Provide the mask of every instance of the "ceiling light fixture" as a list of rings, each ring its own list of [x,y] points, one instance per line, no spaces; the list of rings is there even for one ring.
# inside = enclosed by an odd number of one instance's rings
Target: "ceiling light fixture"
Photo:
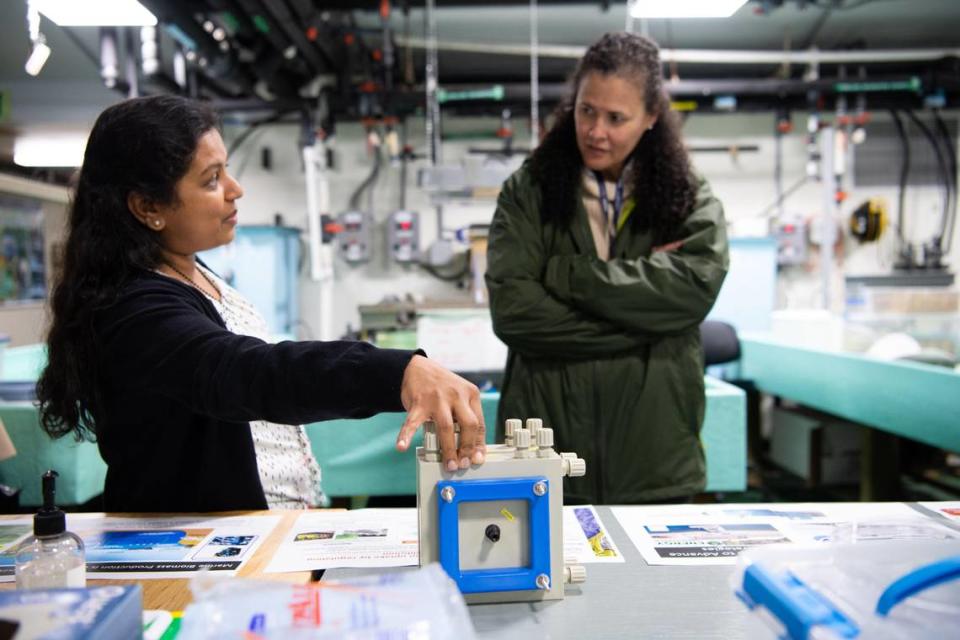
[[[53,22],[60,26],[155,26],[158,22],[155,16],[136,0],[98,0],[94,2],[82,2],[75,0],[30,0],[31,5],[35,5],[37,9]]]
[[[34,0],[28,0],[27,7],[27,22],[29,39],[31,43],[31,52],[25,64],[25,71],[32,76],[36,76],[39,74],[51,53],[51,49],[46,45],[45,38],[40,31],[40,16]]]
[[[14,143],[14,164],[25,167],[78,167],[82,164],[86,143],[86,135],[65,133],[57,134],[41,134],[27,135],[15,138]]]
[[[51,53],[50,47],[46,45],[42,34],[38,39],[33,42],[31,52],[24,66],[26,72],[33,77],[39,74]]]
[[[748,1],[746,0],[628,0],[628,9],[632,17],[641,19],[656,18],[723,18],[730,17]]]

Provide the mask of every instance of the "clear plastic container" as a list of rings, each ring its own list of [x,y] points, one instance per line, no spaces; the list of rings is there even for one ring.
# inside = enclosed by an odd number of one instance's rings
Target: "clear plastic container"
[[[336,582],[297,585],[275,582],[234,579],[224,580],[202,575],[193,579],[194,602],[184,612],[178,640],[190,640],[255,637],[259,639],[366,639],[401,638],[471,640],[475,635],[466,604],[456,585],[437,563],[418,570],[404,570]]]
[[[960,540],[891,540],[845,544],[828,544],[810,547],[779,545],[750,551],[741,555],[732,583],[735,593],[753,613],[747,638],[868,638],[875,639],[952,637],[960,627]]]

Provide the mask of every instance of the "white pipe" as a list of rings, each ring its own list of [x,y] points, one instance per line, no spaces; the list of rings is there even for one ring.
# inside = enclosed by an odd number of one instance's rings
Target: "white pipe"
[[[835,130],[832,126],[819,130],[821,159],[820,173],[823,202],[823,214],[818,222],[821,226],[820,235],[820,249],[821,299],[822,308],[831,312],[834,244],[836,240],[836,226],[837,214],[836,191],[837,187],[836,176],[836,159]]]
[[[824,51],[820,50],[800,51],[770,50],[766,51],[693,49],[660,49],[661,62],[716,64],[806,64],[817,63],[835,64],[865,62],[893,62],[937,60],[947,57],[960,57],[960,48],[931,48],[927,49],[898,49],[843,51]],[[531,47],[527,44],[513,44],[469,42],[436,41],[437,50],[503,55],[530,56]],[[580,59],[586,51],[585,46],[555,45],[538,44],[537,53],[540,57]],[[397,36],[398,44],[424,50],[427,46],[425,38]]]
[[[321,228],[319,200],[316,181],[317,177],[315,158],[316,144],[303,146],[302,153],[305,171],[305,178],[307,209],[308,241],[310,255],[311,279],[318,282],[321,278],[322,273],[319,250],[321,243]]]

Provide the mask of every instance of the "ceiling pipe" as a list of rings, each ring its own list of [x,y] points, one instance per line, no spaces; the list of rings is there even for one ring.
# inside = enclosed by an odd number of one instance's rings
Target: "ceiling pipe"
[[[263,2],[262,7],[267,10],[289,39],[296,48],[297,54],[302,56],[310,66],[313,73],[317,74],[329,71],[328,65],[322,59],[312,44],[306,37],[297,20],[283,2]]]
[[[960,48],[900,49],[875,50],[827,51],[818,50],[794,51],[771,50],[767,51],[707,49],[674,49],[662,48],[659,53],[663,63],[738,64],[836,64],[928,61],[951,57],[960,57]],[[436,45],[437,50],[495,55],[530,56],[531,47],[527,44],[516,44],[438,41]],[[580,59],[586,51],[585,46],[539,44],[537,50],[540,57],[567,59]],[[427,46],[425,38],[398,36],[398,44],[424,50]]]

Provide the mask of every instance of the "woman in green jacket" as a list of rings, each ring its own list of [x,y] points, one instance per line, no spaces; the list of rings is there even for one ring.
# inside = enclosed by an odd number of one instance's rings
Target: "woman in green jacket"
[[[538,417],[554,430],[558,448],[575,452],[587,461],[587,476],[567,480],[567,502],[630,503],[684,500],[705,488],[705,460],[699,437],[705,406],[702,353],[698,328],[714,303],[728,268],[728,248],[722,207],[704,180],[693,173],[680,133],[680,123],[662,87],[659,53],[653,41],[633,34],[607,34],[588,49],[572,76],[571,94],[558,108],[553,126],[529,161],[504,183],[490,231],[487,278],[495,333],[510,347],[498,416],[501,431],[505,417]]]

